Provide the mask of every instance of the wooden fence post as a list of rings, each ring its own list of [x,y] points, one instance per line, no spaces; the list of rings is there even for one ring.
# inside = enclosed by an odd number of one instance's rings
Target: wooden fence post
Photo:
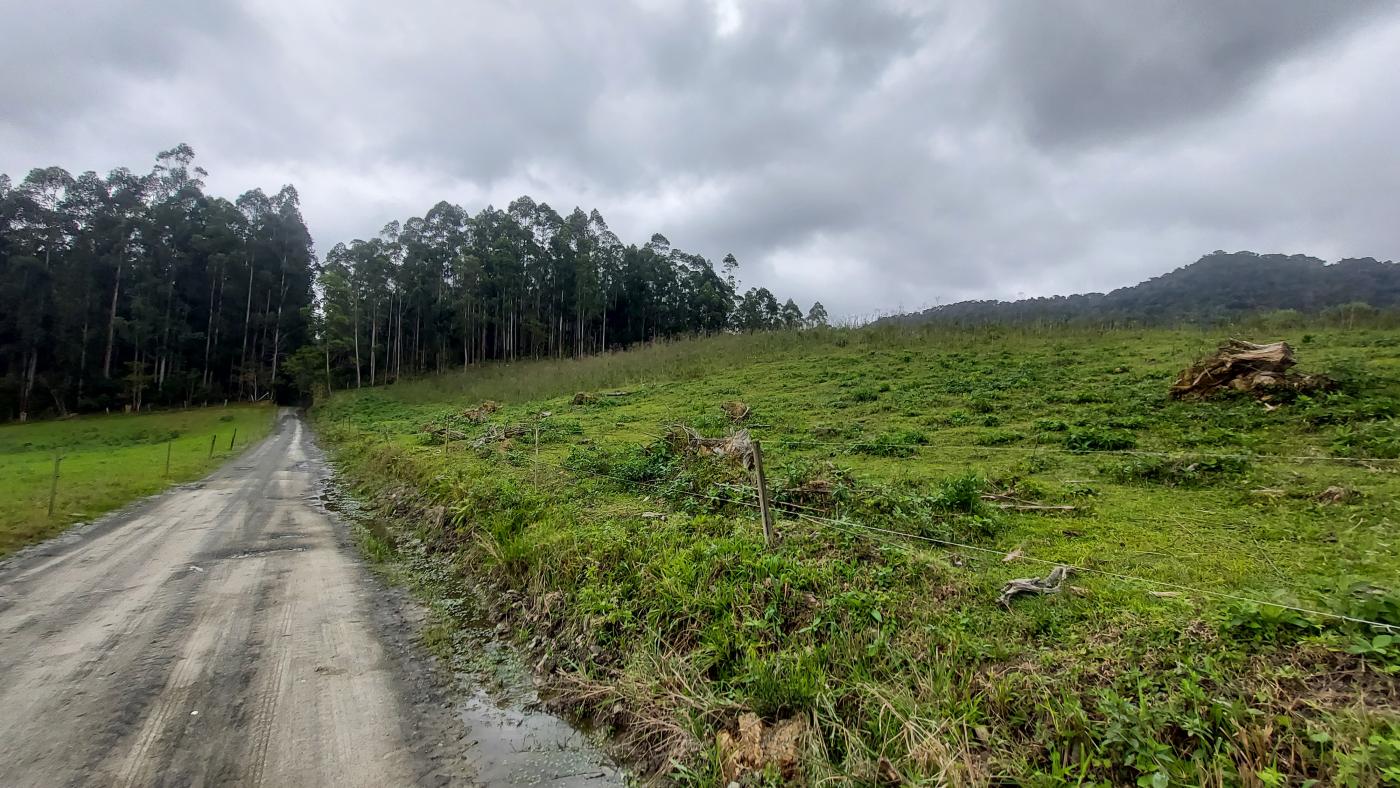
[[[55,508],[56,495],[60,471],[60,464],[63,456],[55,452],[51,482],[51,486],[47,513],[49,517],[53,516]]]
[[[165,478],[170,478],[171,452],[173,439],[167,439],[167,451],[165,465]]]
[[[217,434],[211,436],[211,441],[209,451],[209,457],[211,460],[214,455],[216,444],[217,438]]]
[[[237,428],[235,427],[231,436],[229,444],[229,451],[231,452],[234,448],[236,438],[237,434]]]
[[[766,544],[771,548],[774,543],[774,536],[771,512],[769,506],[761,447],[759,441],[755,440],[752,447],[754,463],[754,468],[761,516]]]
[[[534,460],[533,464],[534,486],[537,493],[539,489],[539,440],[540,430],[539,421],[537,420],[534,431]]]

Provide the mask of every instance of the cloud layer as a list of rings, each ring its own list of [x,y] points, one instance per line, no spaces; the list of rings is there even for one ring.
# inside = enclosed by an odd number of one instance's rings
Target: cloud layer
[[[1400,7],[1381,3],[1250,2],[1246,0],[1023,3],[805,2],[673,2],[521,3],[217,0],[196,4],[135,0],[105,4],[0,0],[0,69],[0,171],[19,179],[32,166],[58,164],[73,169],[145,168],[157,150],[189,141],[220,194],[294,182],[321,250],[450,199],[474,210],[527,193],[560,209],[597,207],[627,241],[663,232],[678,246],[717,258],[735,252],[744,280],[808,302],[821,299],[835,315],[919,307],[953,300],[1109,289],[1156,274],[1217,248],[1395,257],[1400,238],[1392,196],[1400,191],[1400,159],[1392,151],[1400,101],[1392,54],[1400,49]]]

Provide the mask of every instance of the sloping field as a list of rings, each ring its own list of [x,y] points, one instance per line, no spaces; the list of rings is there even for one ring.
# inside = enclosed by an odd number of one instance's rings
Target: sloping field
[[[272,425],[272,407],[243,405],[224,408],[205,408],[134,415],[87,416],[60,420],[0,426],[0,501],[0,556],[53,535],[76,522],[92,518],[175,483],[199,478],[230,457],[230,441],[235,452],[264,437]],[[56,490],[53,477],[55,455],[61,457]],[[51,490],[55,492],[52,516],[48,510]]]
[[[336,397],[314,411],[346,474],[397,523],[368,546],[445,572],[441,609],[485,585],[561,702],[608,729],[646,765],[684,783],[744,782],[1173,785],[1381,784],[1400,781],[1400,645],[1382,625],[1400,625],[1400,546],[1395,545],[1400,461],[1400,332],[1319,329],[1240,333],[1243,338],[1292,342],[1304,370],[1331,373],[1343,386],[1336,394],[1265,404],[1246,396],[1185,404],[1165,396],[1174,374],[1225,336],[1191,331],[926,331],[822,331],[695,340],[593,359],[500,366]],[[760,441],[779,542],[765,545],[753,476],[738,460],[694,452],[672,425],[719,438],[743,428]],[[998,598],[1008,580],[1045,577],[1061,564],[1071,569],[1052,594]]]

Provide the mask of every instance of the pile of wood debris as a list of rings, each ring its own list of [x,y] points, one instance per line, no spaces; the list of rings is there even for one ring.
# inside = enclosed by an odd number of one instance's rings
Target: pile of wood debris
[[[748,430],[742,430],[723,438],[706,438],[686,425],[674,425],[669,430],[665,439],[677,453],[699,456],[712,456],[737,460],[747,469],[753,469],[753,442]]]
[[[472,423],[483,423],[494,413],[501,408],[499,404],[493,401],[488,400],[475,407],[463,411],[462,416]]]
[[[1335,389],[1335,382],[1323,375],[1301,374],[1290,371],[1296,363],[1292,347],[1283,341],[1260,345],[1231,338],[1213,354],[1198,361],[1182,372],[1169,391],[1173,399],[1205,399],[1224,391],[1249,392],[1264,400],[1282,392],[1309,393]]]

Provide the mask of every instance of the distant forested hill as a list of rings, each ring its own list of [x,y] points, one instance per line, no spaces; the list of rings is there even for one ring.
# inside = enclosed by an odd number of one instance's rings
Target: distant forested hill
[[[1099,293],[1009,301],[966,301],[936,307],[920,312],[886,318],[880,322],[1010,323],[1029,322],[1136,322],[1156,324],[1182,322],[1213,322],[1267,310],[1289,309],[1312,313],[1348,303],[1363,302],[1378,308],[1400,307],[1400,265],[1371,258],[1345,259],[1331,265],[1310,256],[1216,251],[1191,264],[1142,283],[1103,294]]]

